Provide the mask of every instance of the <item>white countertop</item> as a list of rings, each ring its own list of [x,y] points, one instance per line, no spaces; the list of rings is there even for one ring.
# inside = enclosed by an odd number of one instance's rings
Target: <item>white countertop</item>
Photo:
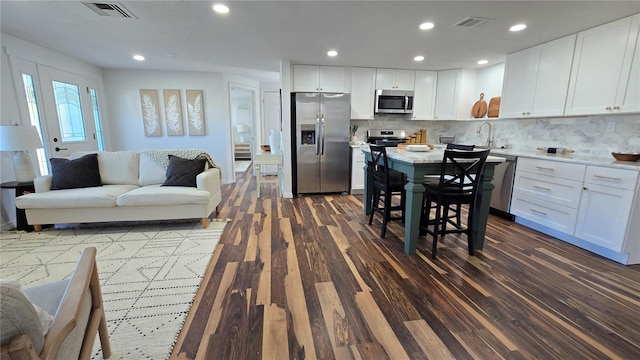
[[[540,151],[529,151],[505,149],[492,149],[491,152],[498,155],[500,154],[521,157],[526,157],[547,160],[565,162],[588,165],[592,165],[616,168],[638,171],[640,171],[640,161],[633,162],[631,161],[619,161],[612,157],[604,158],[600,158],[575,154],[550,154]]]
[[[386,150],[388,158],[415,164],[438,163],[442,163],[443,159],[443,149],[436,149],[428,151],[409,151],[392,147],[387,147]],[[498,163],[506,161],[502,157],[490,156],[486,159],[488,163]],[[370,152],[369,147],[362,147],[362,152]]]
[[[640,161],[633,162],[629,161],[618,161],[612,157],[600,158],[575,154],[550,154],[540,151],[534,151],[503,149],[500,148],[496,149],[491,149],[491,153],[497,155],[509,155],[519,157],[525,157],[564,162],[608,167],[631,170],[640,172]],[[426,152],[413,152],[390,147],[387,151],[389,157],[404,161],[415,163],[433,163],[442,161],[443,151],[437,148],[432,151]],[[351,148],[362,148],[368,152],[368,144],[364,142],[350,143]],[[500,162],[499,157],[489,156],[487,161],[492,162]]]

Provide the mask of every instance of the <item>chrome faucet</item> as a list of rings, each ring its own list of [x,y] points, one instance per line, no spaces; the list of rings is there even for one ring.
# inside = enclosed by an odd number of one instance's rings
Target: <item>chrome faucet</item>
[[[482,128],[485,124],[488,125],[489,129],[488,138],[487,136],[486,145],[488,147],[492,147],[493,143],[492,124],[487,121],[485,121],[481,123],[476,132],[479,134],[480,134]]]

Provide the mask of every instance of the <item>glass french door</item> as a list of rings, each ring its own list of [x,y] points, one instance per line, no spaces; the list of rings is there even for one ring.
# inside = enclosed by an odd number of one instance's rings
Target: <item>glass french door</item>
[[[48,138],[43,139],[52,157],[65,157],[77,151],[90,151],[99,150],[99,139],[94,111],[95,90],[86,85],[87,79],[81,76],[38,64],[38,69],[42,91],[46,126]]]

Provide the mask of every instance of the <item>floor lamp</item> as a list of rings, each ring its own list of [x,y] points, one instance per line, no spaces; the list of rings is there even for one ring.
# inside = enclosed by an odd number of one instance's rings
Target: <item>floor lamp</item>
[[[12,126],[3,124],[0,128],[0,151],[13,151],[13,164],[16,180],[18,182],[30,182],[34,180],[35,174],[29,151],[35,149],[42,148],[42,143],[36,127],[30,125],[26,126],[20,125]]]

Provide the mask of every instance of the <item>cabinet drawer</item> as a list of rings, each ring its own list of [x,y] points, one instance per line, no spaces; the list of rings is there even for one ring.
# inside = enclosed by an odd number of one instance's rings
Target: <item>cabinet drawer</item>
[[[514,193],[510,211],[512,214],[567,234],[573,235],[577,217],[578,211],[579,210],[533,198],[522,194]]]
[[[555,178],[560,178],[579,181],[583,181],[586,166],[584,165],[537,159],[519,157],[517,164],[517,171],[523,171]]]
[[[588,166],[586,172],[584,183],[591,184],[596,184],[611,187],[629,190],[634,190],[636,186],[636,182],[638,177],[638,173],[637,171],[594,166]]]
[[[514,193],[516,192],[534,198],[573,208],[578,208],[580,200],[582,187],[582,182],[578,181],[563,179],[559,178],[551,179],[547,176],[524,172],[520,171],[516,173],[516,178],[514,182]]]

